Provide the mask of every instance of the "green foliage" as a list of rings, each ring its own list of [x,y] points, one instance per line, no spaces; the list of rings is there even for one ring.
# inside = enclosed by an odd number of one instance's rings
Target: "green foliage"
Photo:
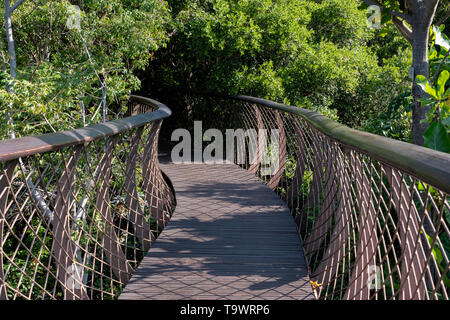
[[[366,131],[376,134],[389,137],[406,142],[411,142],[411,111],[413,103],[413,98],[410,90],[408,90],[393,99],[386,107],[382,107],[372,116],[363,121],[362,128]]]
[[[425,141],[424,146],[432,149],[444,152],[450,153],[450,136],[446,127],[441,123],[437,121],[433,121],[427,130],[424,135],[424,139]]]
[[[243,66],[241,70],[237,70],[233,76],[237,83],[236,85],[244,92],[253,92],[254,96],[264,97],[271,99],[276,99],[284,96],[285,89],[283,85],[283,80],[280,76],[274,69],[273,62],[268,60],[259,66],[253,66],[251,71],[247,66]]]
[[[434,242],[434,245],[432,249],[432,253],[436,261],[438,267],[442,274],[443,281],[446,287],[450,287],[450,272],[447,272],[445,266],[445,262],[442,251],[441,251],[440,247],[437,242],[438,241],[433,241],[433,240],[427,233],[426,235],[427,239],[431,247],[432,246]],[[440,239],[441,237],[444,244],[444,250],[447,251],[450,247],[447,234],[445,232],[440,235]],[[448,252],[445,253],[448,255]]]
[[[20,135],[33,134],[78,127],[82,125],[96,122],[100,120],[101,87],[86,53],[81,36],[85,39],[95,68],[108,87],[107,96],[110,118],[116,110],[112,107],[122,103],[130,92],[141,88],[135,71],[150,69],[141,75],[150,80],[152,93],[160,86],[191,88],[203,90],[248,94],[320,111],[326,115],[354,127],[408,140],[408,122],[403,118],[410,115],[405,105],[397,112],[384,113],[394,105],[393,99],[403,94],[410,84],[407,78],[407,67],[410,63],[411,51],[402,37],[385,32],[384,38],[375,35],[383,32],[368,28],[365,8],[358,8],[358,3],[341,0],[304,1],[248,0],[173,0],[168,2],[153,0],[139,1],[135,0],[40,1],[26,1],[14,14],[14,28],[18,60],[19,78],[14,81],[4,72],[1,77],[2,87],[8,82],[14,90],[13,94],[1,89],[3,138],[7,133],[5,113],[12,106],[16,130]],[[82,13],[81,34],[66,27],[70,4],[79,5]],[[384,129],[377,130],[381,115]],[[5,45],[3,40],[3,56],[7,57]],[[386,28],[394,28],[388,22]]]
[[[372,31],[367,29],[366,24],[367,19],[364,11],[357,9],[358,5],[357,1],[339,0],[321,0],[317,5],[311,4],[312,9],[311,20],[309,25],[314,31],[314,37],[318,43],[322,40],[334,43],[339,46],[351,47],[365,45],[368,40],[372,37]]]
[[[447,35],[444,33],[445,29],[444,30],[445,26],[441,26],[440,28],[433,26],[431,33],[431,45],[429,54],[430,72],[431,74],[435,74],[440,67],[440,71],[450,71],[450,61],[446,55],[450,47],[450,42]]]
[[[366,12],[357,3],[344,0],[290,0],[286,1],[268,0],[259,1],[253,0],[174,0],[166,2],[157,0],[129,0],[49,1],[26,1],[14,14],[14,25],[18,62],[18,80],[13,80],[5,73],[1,74],[2,88],[8,83],[15,93],[0,90],[2,105],[2,137],[7,135],[6,112],[12,107],[16,131],[20,136],[74,128],[101,121],[101,86],[93,67],[107,87],[107,104],[110,119],[130,93],[140,88],[141,84],[136,72],[146,79],[146,90],[153,94],[162,86],[245,94],[257,96],[315,110],[353,127],[366,129],[371,127],[380,110],[386,110],[392,99],[403,93],[408,85],[406,70],[412,53],[399,38],[392,39],[388,36],[378,41],[374,30],[367,27]],[[71,4],[81,6],[81,33],[66,26]],[[391,136],[407,137],[403,126]],[[7,58],[6,44],[3,40],[3,57]],[[91,55],[90,60],[84,47],[83,38]],[[389,113],[393,116],[403,116],[405,113]],[[393,122],[402,123],[397,117]]]
[[[208,1],[184,1],[184,8],[174,17],[177,27],[170,48],[159,52],[155,64],[164,69],[157,74],[163,76],[163,82],[169,85],[178,85],[190,88],[207,89],[231,92],[237,93],[242,85],[246,89],[248,94],[263,93],[257,85],[261,83],[262,76],[276,77],[273,68],[277,68],[288,63],[292,59],[299,54],[300,45],[305,42],[310,33],[305,25],[309,15],[301,1],[291,1],[283,2],[266,0],[262,1],[237,1],[212,0]],[[270,96],[277,92],[277,99],[283,91],[278,88],[266,88],[263,96]],[[279,81],[275,81],[275,86],[279,86]]]
[[[167,2],[156,0],[99,0],[77,1],[36,0],[24,2],[13,14],[15,40],[18,64],[18,79],[13,81],[5,72],[1,76],[0,100],[2,105],[2,137],[6,137],[5,114],[7,105],[12,105],[15,130],[19,136],[73,128],[83,126],[83,110],[88,124],[100,121],[101,112],[96,112],[102,96],[101,86],[96,76],[84,46],[82,38],[86,39],[86,46],[91,55],[93,65],[108,88],[107,95],[107,106],[119,105],[126,100],[130,92],[140,87],[140,82],[133,72],[148,68],[153,52],[167,42],[167,24],[171,21]],[[81,10],[81,32],[69,29],[67,25],[71,5],[78,5]],[[2,48],[3,60],[7,59],[6,41],[2,40]],[[7,92],[4,87],[7,81],[14,93]],[[111,116],[118,110],[110,109]]]
[[[380,65],[384,66],[384,60],[390,61],[392,59],[400,56],[400,52],[404,54],[409,51],[411,51],[409,42],[402,36],[398,32],[395,26],[391,22],[381,29],[376,31],[376,35],[368,41],[369,46],[374,50],[379,60]],[[408,61],[409,66],[411,65],[411,61]]]
[[[431,123],[424,135],[424,146],[439,151],[450,153],[450,82],[448,81],[450,77],[450,61],[447,60],[447,54],[450,49],[450,41],[446,35],[442,32],[444,28],[432,27],[432,45],[430,51],[430,68],[433,73],[437,75],[435,83],[432,83],[425,77],[419,74],[416,78],[416,83],[427,93],[429,97],[420,99],[422,106],[430,106],[430,110],[427,115],[425,121]]]
[[[375,30],[368,28],[365,10],[358,9],[356,2],[337,0],[312,1],[296,0],[279,1],[273,0],[251,0],[241,1],[233,0],[181,1],[168,1],[173,10],[174,28],[171,40],[167,48],[158,51],[152,64],[153,71],[150,75],[153,95],[162,86],[175,87],[228,93],[252,95],[319,111],[328,116],[360,129],[363,121],[374,114],[382,107],[386,107],[392,99],[405,90],[407,74],[407,59],[411,57],[410,51],[403,48],[404,43],[393,45],[391,49],[397,53],[401,51],[402,56],[388,59],[376,55],[379,45],[371,40],[375,37]],[[166,90],[161,99],[184,100],[180,98],[173,99],[173,90]]]

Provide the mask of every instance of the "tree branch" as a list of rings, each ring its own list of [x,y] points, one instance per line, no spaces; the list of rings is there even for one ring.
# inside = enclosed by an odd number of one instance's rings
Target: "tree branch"
[[[402,35],[412,44],[412,32],[410,28],[404,24],[404,21],[402,21],[396,17],[394,16],[393,15],[392,20],[394,24]]]
[[[389,13],[391,15],[394,17],[400,18],[407,22],[407,23],[412,24],[412,16],[406,13],[390,10]],[[366,4],[370,6],[374,5],[380,7],[380,8],[384,8],[378,1],[374,0],[363,0]]]
[[[18,8],[25,0],[19,0],[15,2],[14,5],[12,5],[10,9],[11,11],[12,12]]]
[[[438,27],[444,23],[445,21],[446,23],[446,20],[450,18],[450,10],[449,10],[444,17],[443,17],[436,23],[436,27],[437,25]]]
[[[394,17],[400,18],[407,22],[408,24],[412,24],[412,16],[408,14],[400,12],[394,11],[389,11],[390,14]]]

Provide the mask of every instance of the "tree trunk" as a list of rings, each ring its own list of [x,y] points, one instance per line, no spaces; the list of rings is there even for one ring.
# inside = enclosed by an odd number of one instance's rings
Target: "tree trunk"
[[[10,6],[10,2],[9,0],[5,0],[5,29],[9,55],[10,71],[11,76],[15,79],[16,77],[16,71],[17,65],[15,47],[13,35],[12,18],[11,19],[12,14],[12,10]]]
[[[414,79],[417,75],[422,75],[429,79],[428,45],[430,25],[421,23],[413,25],[413,36],[412,40],[413,54]],[[421,120],[425,119],[427,113],[431,108],[428,106],[423,107],[418,100],[422,98],[429,98],[428,94],[424,92],[414,81],[413,85],[414,107],[412,113],[412,143],[419,145],[424,145],[424,140],[423,136],[429,125],[428,123],[421,123]]]
[[[410,0],[408,1],[411,11],[411,19],[412,35],[411,40],[413,56],[414,80],[417,75],[423,75],[428,79],[430,78],[428,56],[428,46],[430,31],[438,4],[440,0],[435,0],[417,1]],[[431,110],[429,106],[423,107],[418,100],[422,98],[428,98],[429,96],[414,82],[412,91],[415,100],[412,115],[412,143],[419,145],[424,145],[424,140],[423,135],[430,124],[420,122],[426,118],[427,111]]]
[[[5,32],[8,48],[9,55],[10,73],[13,79],[16,79],[16,70],[17,66],[15,48],[14,40],[13,36],[12,19],[11,20],[12,11],[10,7],[10,0],[4,0],[5,8],[4,16],[5,22]],[[7,122],[10,127],[9,132],[9,139],[12,139],[16,138],[14,129],[13,110],[12,104],[9,104],[9,108],[6,114],[6,118]],[[10,88],[8,84],[6,84],[6,90],[10,93]]]

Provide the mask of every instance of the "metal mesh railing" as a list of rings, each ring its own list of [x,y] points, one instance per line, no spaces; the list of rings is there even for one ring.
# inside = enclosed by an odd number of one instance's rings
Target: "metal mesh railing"
[[[153,100],[133,96],[129,103],[130,114],[145,113],[131,117],[77,130],[60,133],[0,142],[0,299],[113,299],[117,296],[173,213],[175,202],[174,196],[160,171],[157,154],[158,137],[162,119],[170,115],[169,109]]]
[[[449,299],[450,281],[450,203],[450,155],[349,129],[314,112],[275,103],[266,100],[240,96],[226,98],[191,95],[192,105],[220,106],[226,114],[224,123],[230,128],[253,129],[253,134],[244,135],[245,143],[237,144],[230,159],[255,174],[280,196],[291,210],[301,238],[312,286],[317,297],[323,299]],[[127,118],[68,132],[0,142],[0,299],[113,299],[118,295],[172,214],[175,206],[175,197],[159,168],[157,153],[158,136],[162,121],[171,111],[155,101],[139,97],[132,97]],[[216,119],[210,117],[206,126],[213,126]]]
[[[253,129],[256,134],[247,134],[244,153],[238,153],[239,143],[231,160],[257,175],[286,202],[296,222],[307,262],[312,286],[318,299],[449,299],[450,289],[450,198],[450,155],[428,149],[350,129],[312,111],[278,104],[266,100],[243,96],[223,97],[191,95],[193,103],[234,111],[234,128]],[[254,150],[250,150],[249,145],[255,145]]]

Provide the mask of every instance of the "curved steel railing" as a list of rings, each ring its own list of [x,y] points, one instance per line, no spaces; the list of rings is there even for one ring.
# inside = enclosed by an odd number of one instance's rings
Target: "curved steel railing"
[[[0,142],[0,299],[107,299],[116,297],[172,214],[175,204],[175,199],[160,170],[157,155],[158,137],[162,121],[171,114],[170,109],[157,101],[132,95],[129,106],[130,114],[145,113],[80,129],[34,137],[28,137]]]
[[[195,94],[189,94],[190,104],[209,108],[218,107],[228,113],[226,119],[234,118],[234,128],[246,129],[244,157],[235,150],[231,160],[257,175],[285,201],[293,214],[303,245],[304,254],[307,261],[312,285],[319,299],[449,299],[450,289],[450,228],[450,155],[410,144],[351,129],[325,117],[317,112],[285,105],[254,97]]]
[[[240,96],[227,97],[190,95],[191,105],[218,106],[227,113],[224,122],[228,128],[244,129],[249,131],[227,157],[258,176],[284,200],[294,216],[303,245],[312,285],[319,299],[449,299],[450,277],[450,204],[450,155],[350,129],[315,112],[252,97]],[[0,299],[106,299],[116,297],[173,213],[175,197],[159,168],[157,153],[157,142],[162,120],[170,115],[170,110],[154,100],[132,96],[129,108],[130,117],[72,131],[0,142]],[[219,119],[207,117],[210,125]]]

